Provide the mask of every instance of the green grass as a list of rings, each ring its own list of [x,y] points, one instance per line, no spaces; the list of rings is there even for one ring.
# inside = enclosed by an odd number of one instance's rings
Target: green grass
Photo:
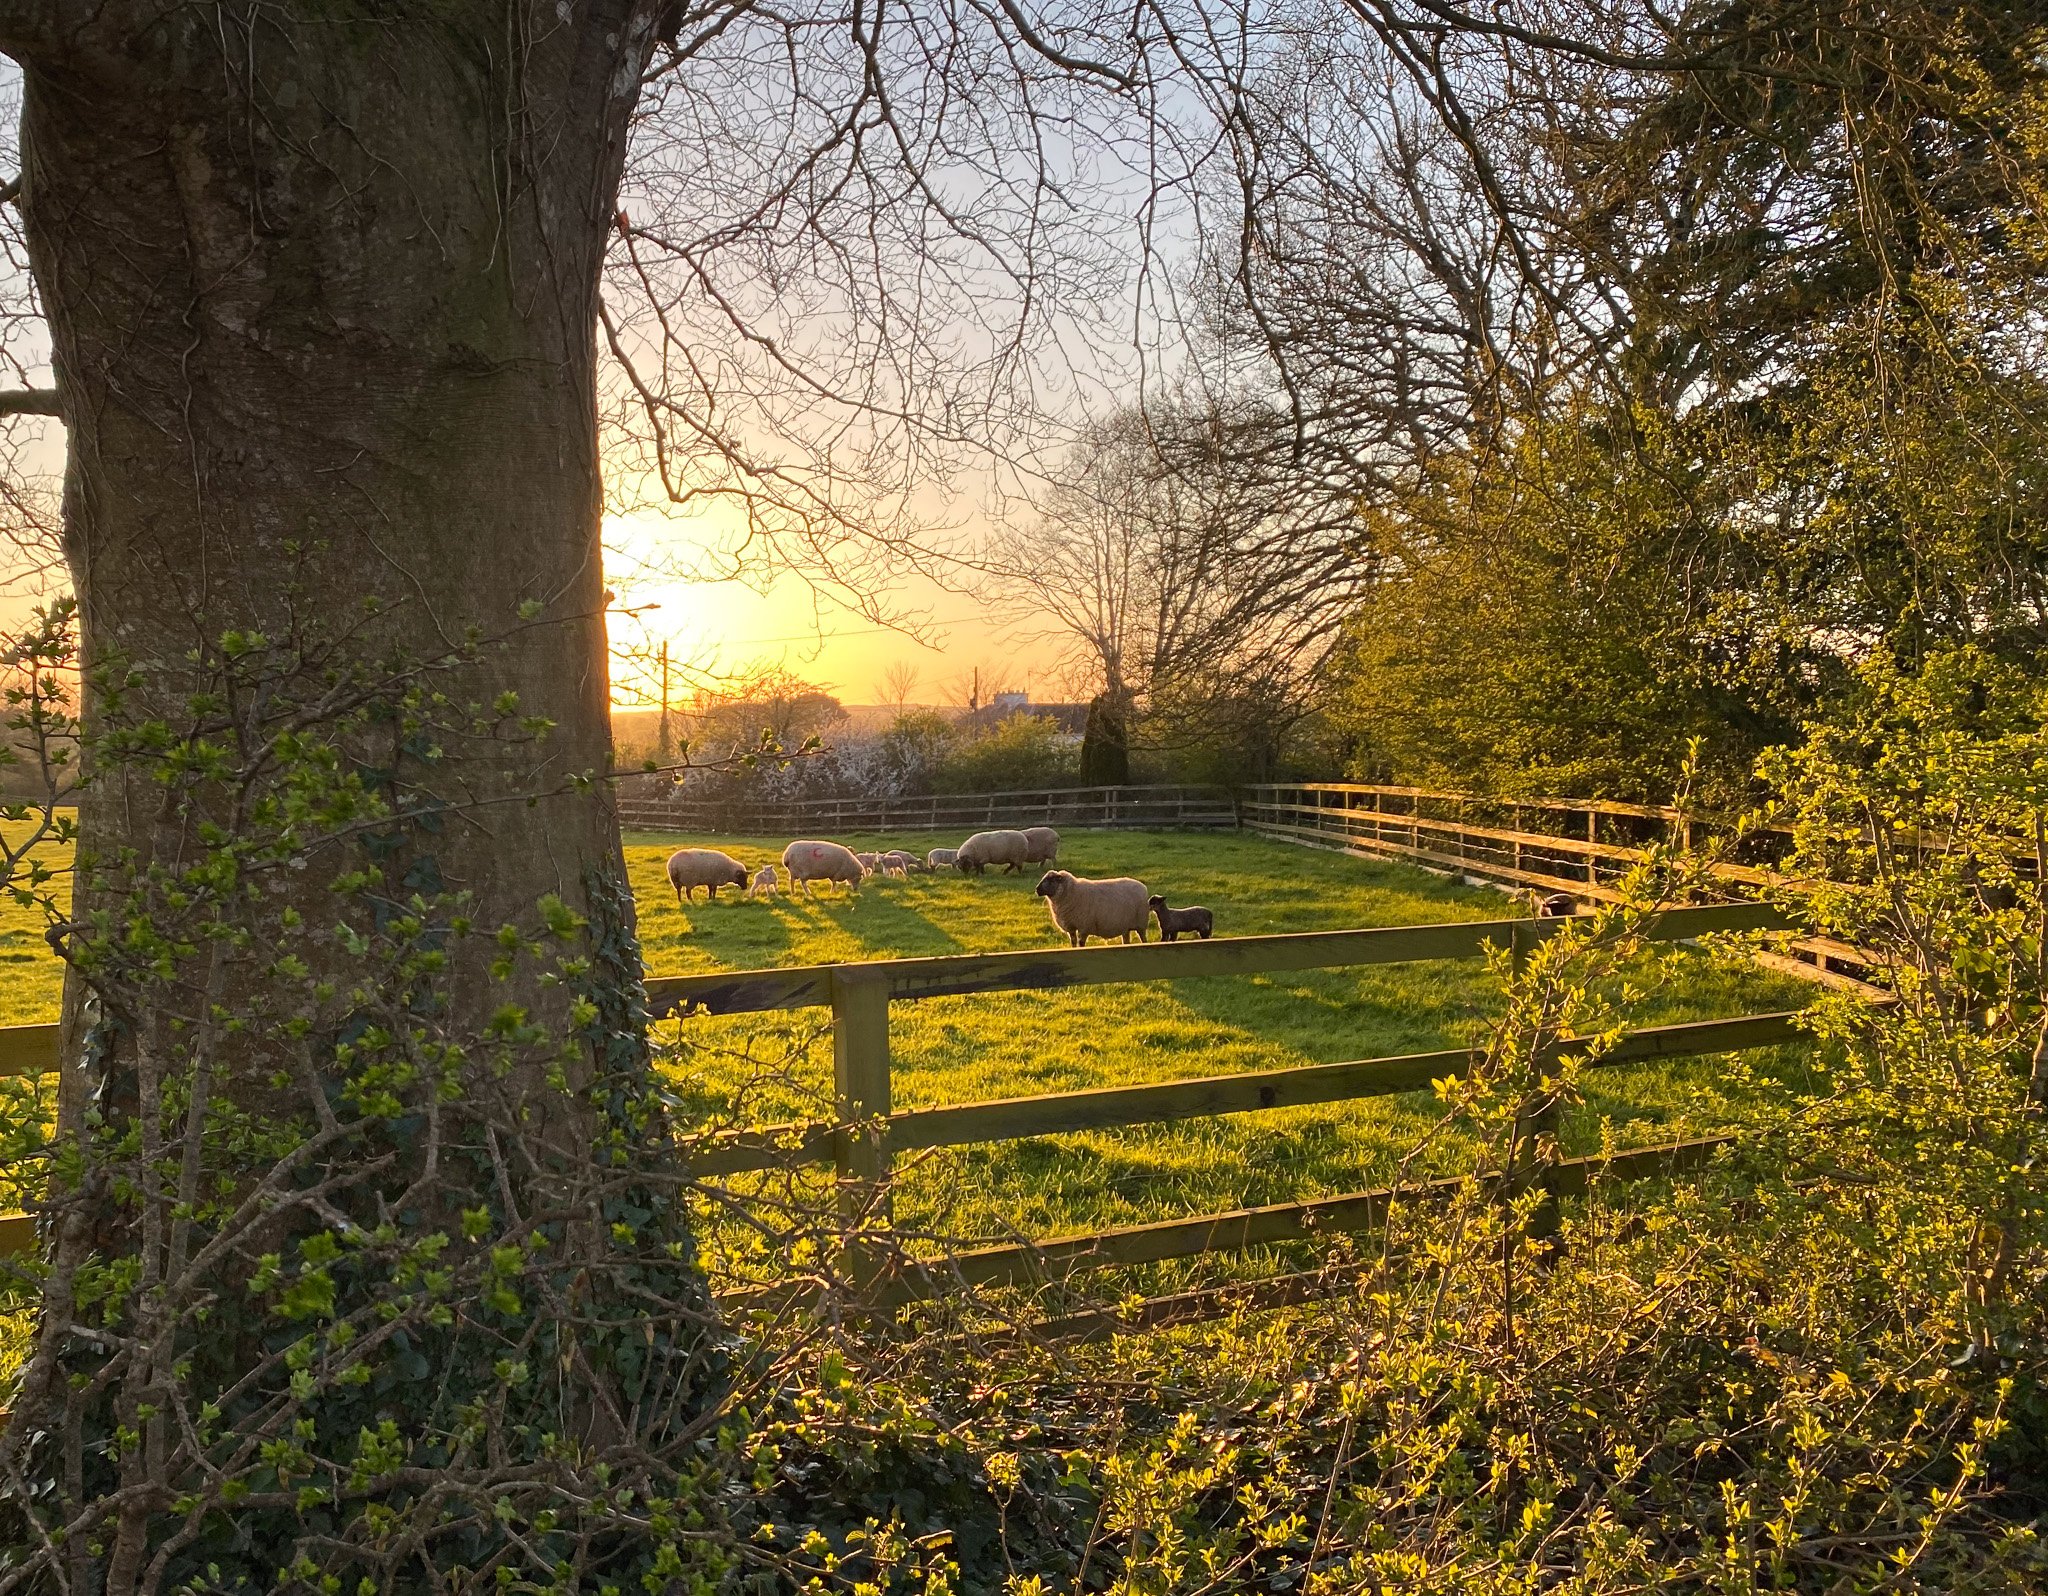
[[[912,1107],[1456,1047],[1481,1032],[1498,996],[1481,962],[1459,962],[982,995],[896,1004],[891,1012],[896,1106]],[[1423,1092],[1389,1099],[947,1150],[919,1157],[904,1173],[898,1218],[949,1236],[989,1238],[1081,1230],[1359,1188],[1387,1174],[1437,1117],[1433,1098]],[[661,869],[669,850],[693,841],[724,848],[752,866],[779,856],[782,839],[632,836],[627,848],[647,969],[662,974],[1058,945],[1031,875],[871,880],[856,897],[676,904]],[[1083,875],[1136,874],[1177,904],[1206,903],[1224,936],[1503,917],[1504,897],[1412,870],[1242,835],[1080,832],[1066,837],[1061,863]],[[706,1119],[755,1122],[822,1113],[829,1094],[829,1054],[810,1015],[703,1017],[663,1025],[677,1090]],[[1568,1146],[1590,1151],[1609,1124],[1623,1142],[1641,1143],[1714,1121],[1723,1108],[1715,1059],[1599,1071],[1564,1129]],[[1803,983],[1680,950],[1659,958],[1638,1020],[1650,1025],[1799,1005],[1811,996]],[[10,905],[0,912],[0,1024],[54,1019],[61,981],[34,916]],[[951,845],[958,837],[904,834],[846,839],[855,847]],[[1454,1164],[1461,1149],[1449,1141],[1431,1152],[1436,1168]],[[784,1056],[792,1033],[809,1033],[809,1044]]]
[[[938,998],[892,1006],[895,1106],[912,1107],[1456,1047],[1475,1038],[1495,1008],[1498,992],[1480,961]],[[1437,1117],[1428,1092],[1387,1099],[947,1150],[922,1156],[903,1176],[898,1221],[955,1237],[983,1239],[1081,1230],[1355,1189],[1387,1174]],[[647,966],[656,973],[1050,946],[1059,940],[1029,877],[942,875],[869,882],[855,900],[675,905],[659,870],[668,849],[692,841],[722,847],[752,865],[777,855],[775,839],[634,839],[630,848]],[[1414,871],[1246,835],[1075,833],[1064,841],[1061,864],[1085,875],[1136,874],[1175,903],[1207,903],[1224,935],[1500,918],[1512,911],[1505,897]],[[752,1016],[677,1022],[679,1086],[707,1113],[753,1122],[819,1111],[830,1063],[818,1045],[782,1076],[764,1070],[760,1040],[777,1022]],[[1568,1146],[1592,1151],[1608,1124],[1625,1143],[1653,1141],[1716,1118],[1722,1104],[1714,1059],[1599,1071],[1564,1129]],[[1803,983],[1681,950],[1658,959],[1638,1019],[1651,1025],[1802,1005],[1811,994]],[[958,840],[904,834],[848,839],[852,845],[925,848]],[[1454,1166],[1461,1148],[1445,1141],[1430,1163]]]

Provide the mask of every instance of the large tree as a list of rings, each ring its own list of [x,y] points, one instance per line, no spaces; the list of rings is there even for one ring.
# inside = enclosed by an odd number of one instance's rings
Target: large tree
[[[627,1515],[591,1531],[604,1480],[678,1492],[716,1357],[646,1074],[637,949],[611,797],[600,519],[605,501],[734,499],[749,537],[830,581],[903,535],[895,504],[951,452],[1000,448],[1028,399],[1042,317],[1114,285],[1114,263],[1079,249],[1105,214],[1049,187],[1030,129],[1095,104],[1112,127],[1156,33],[1104,8],[765,12],[741,0],[368,0],[327,3],[0,0],[0,46],[25,77],[19,205],[56,388],[8,396],[6,411],[60,416],[68,439],[63,541],[81,621],[93,779],[83,792],[80,890],[58,938],[70,954],[54,1253],[41,1334],[3,1456],[35,1576],[116,1590],[355,1569],[432,1585],[442,1570],[567,1565],[638,1579],[690,1535]],[[586,1503],[580,1529],[556,1524],[561,1497]]]

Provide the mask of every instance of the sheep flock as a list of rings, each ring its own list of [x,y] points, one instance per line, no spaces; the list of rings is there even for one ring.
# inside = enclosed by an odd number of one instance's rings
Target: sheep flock
[[[1056,867],[1059,855],[1060,835],[1051,827],[978,831],[954,848],[933,849],[922,855],[907,850],[857,851],[830,840],[794,840],[783,850],[780,861],[750,865],[716,848],[684,848],[669,856],[665,871],[681,907],[701,886],[715,902],[720,886],[730,886],[750,900],[781,895],[786,875],[788,897],[816,898],[818,885],[839,886],[842,896],[856,895],[865,880],[953,870],[972,879],[995,871],[1016,876],[1032,866]],[[1163,941],[1186,935],[1209,938],[1215,921],[1211,910],[1201,907],[1169,908],[1165,898],[1134,878],[1089,879],[1057,868],[1046,868],[1036,884],[1036,895],[1045,900],[1054,927],[1076,948],[1093,939],[1146,942],[1148,929],[1156,919]]]

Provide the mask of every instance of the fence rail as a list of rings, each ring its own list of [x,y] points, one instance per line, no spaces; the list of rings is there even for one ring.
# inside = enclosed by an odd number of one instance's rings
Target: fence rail
[[[1263,835],[1377,857],[1401,859],[1439,870],[1596,901],[1614,901],[1618,881],[1642,862],[1655,842],[1687,850],[1715,835],[1732,844],[1732,821],[1669,808],[1589,800],[1494,799],[1429,789],[1348,783],[1254,785],[1240,790],[1243,827]],[[1762,955],[1764,962],[1825,983],[1865,991],[1870,955],[1844,942],[1808,936],[1789,944],[1786,952]],[[1771,867],[1789,847],[1790,831],[1766,825],[1740,839],[1741,858],[1718,861],[1710,872],[1732,897],[1752,897],[1774,879]]]
[[[1369,1098],[1420,1089],[1469,1069],[1472,1053],[1464,1049],[895,1111],[889,1016],[892,1002],[993,992],[1474,958],[1496,949],[1524,956],[1568,920],[1504,920],[883,961],[655,978],[646,985],[656,1015],[733,1014],[827,1006],[832,1010],[836,1118],[690,1138],[692,1167],[708,1177],[797,1163],[833,1164],[852,1219],[873,1213],[897,1152]],[[906,1259],[873,1283],[880,1301],[907,1301],[950,1279],[986,1283],[1232,1250],[1379,1223],[1390,1193],[1365,1192],[975,1250],[938,1259]],[[1599,1057],[1603,1066],[1736,1051],[1788,1042],[1798,1035],[1794,1014],[1774,1013],[1643,1029]],[[1738,903],[1664,910],[1645,924],[1650,939],[1675,942],[1720,932],[1785,930],[1785,917],[1767,904]],[[56,1025],[0,1029],[0,1074],[45,1074],[57,1068]],[[1681,1168],[1701,1153],[1690,1143],[1683,1148],[1632,1152],[1613,1166],[1615,1177]],[[1554,1195],[1580,1188],[1597,1160],[1559,1163],[1543,1175]],[[0,1217],[0,1253],[36,1245],[31,1217]],[[1559,1054],[1586,1044],[1565,1040]]]
[[[863,833],[1038,825],[1102,828],[1231,829],[1238,824],[1232,795],[1224,789],[1194,786],[1156,785],[1088,787],[906,797],[856,797],[736,803],[678,795],[658,798],[622,796],[619,807],[622,822],[631,828],[775,835],[805,831]]]

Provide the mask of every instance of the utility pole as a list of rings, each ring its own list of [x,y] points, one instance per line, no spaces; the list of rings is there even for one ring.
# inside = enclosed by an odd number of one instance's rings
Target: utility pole
[[[659,649],[660,687],[660,709],[658,727],[657,762],[665,767],[672,763],[674,748],[670,712],[671,685],[670,664],[670,644],[664,639]]]

